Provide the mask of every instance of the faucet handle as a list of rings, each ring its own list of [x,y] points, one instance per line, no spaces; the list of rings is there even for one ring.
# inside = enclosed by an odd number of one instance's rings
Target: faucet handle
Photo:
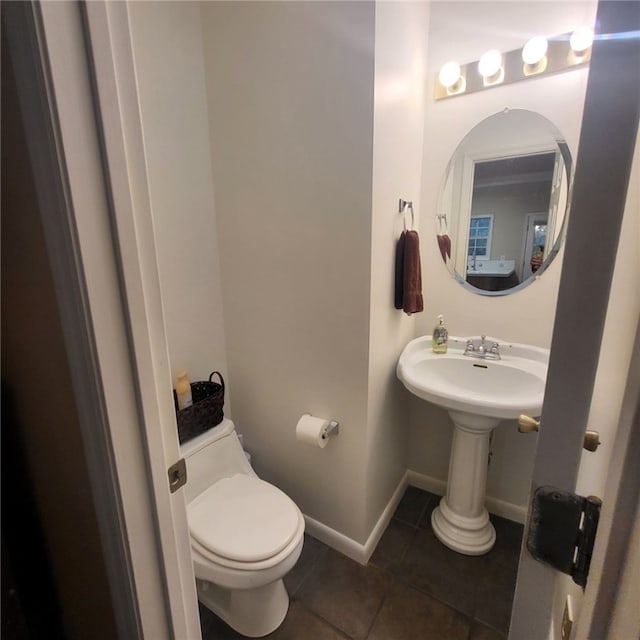
[[[493,359],[500,360],[501,358],[498,342],[493,342],[491,347],[489,351]]]

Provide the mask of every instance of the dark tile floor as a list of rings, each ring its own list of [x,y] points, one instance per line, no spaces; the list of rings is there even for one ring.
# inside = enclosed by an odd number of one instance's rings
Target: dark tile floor
[[[307,535],[299,562],[284,580],[291,599],[290,609],[282,626],[266,638],[274,640],[504,640],[507,635],[523,526],[501,518],[491,517],[497,533],[496,545],[489,554],[479,557],[462,556],[444,547],[432,534],[429,516],[440,498],[409,486],[368,565],[364,567]],[[240,636],[205,608],[200,606],[203,640],[241,640]]]

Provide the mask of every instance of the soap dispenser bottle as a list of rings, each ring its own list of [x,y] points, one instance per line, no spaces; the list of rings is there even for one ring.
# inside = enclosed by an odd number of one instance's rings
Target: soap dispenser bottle
[[[438,324],[434,327],[432,339],[432,348],[434,353],[443,354],[447,352],[448,342],[448,332],[444,325],[444,320],[443,315],[438,315]]]

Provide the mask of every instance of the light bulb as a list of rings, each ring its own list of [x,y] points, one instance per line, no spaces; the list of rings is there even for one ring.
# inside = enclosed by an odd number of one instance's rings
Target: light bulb
[[[460,65],[454,61],[450,61],[442,66],[439,73],[439,82],[447,89],[454,87],[460,78]]]
[[[592,28],[587,27],[583,27],[575,30],[570,37],[570,45],[572,50],[577,54],[582,54],[592,45],[594,36]]]
[[[502,63],[502,54],[497,50],[490,50],[483,54],[478,64],[478,71],[485,79],[494,77],[500,70]]]
[[[537,36],[530,39],[525,45],[522,50],[522,58],[524,63],[530,65],[537,65],[546,55],[548,47],[547,39],[541,36]]]

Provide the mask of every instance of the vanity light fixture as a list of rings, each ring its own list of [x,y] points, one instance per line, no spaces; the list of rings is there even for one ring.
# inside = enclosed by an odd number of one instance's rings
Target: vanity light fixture
[[[570,37],[570,46],[574,59],[579,61],[589,53],[593,42],[594,35],[592,29],[588,27],[582,27],[575,30]]]
[[[546,69],[547,63],[547,58],[548,42],[546,38],[542,36],[537,36],[530,39],[525,45],[522,50],[522,59],[524,64],[523,71],[525,76],[541,73]]]
[[[448,94],[452,95],[463,92],[465,88],[465,80],[461,73],[460,65],[456,61],[451,61],[446,63],[441,67],[438,78],[441,85],[446,89]]]
[[[521,48],[502,53],[496,49],[485,52],[479,60],[460,65],[454,62],[448,62],[443,65],[436,77],[434,96],[436,100],[453,97],[520,81],[569,70],[588,63],[591,56],[591,47],[593,40],[593,29],[583,26],[573,32],[547,37],[539,35],[533,37]]]
[[[504,80],[504,71],[502,58],[502,54],[497,50],[493,49],[488,51],[483,54],[478,63],[478,71],[482,77],[484,86],[488,86],[498,84]]]

